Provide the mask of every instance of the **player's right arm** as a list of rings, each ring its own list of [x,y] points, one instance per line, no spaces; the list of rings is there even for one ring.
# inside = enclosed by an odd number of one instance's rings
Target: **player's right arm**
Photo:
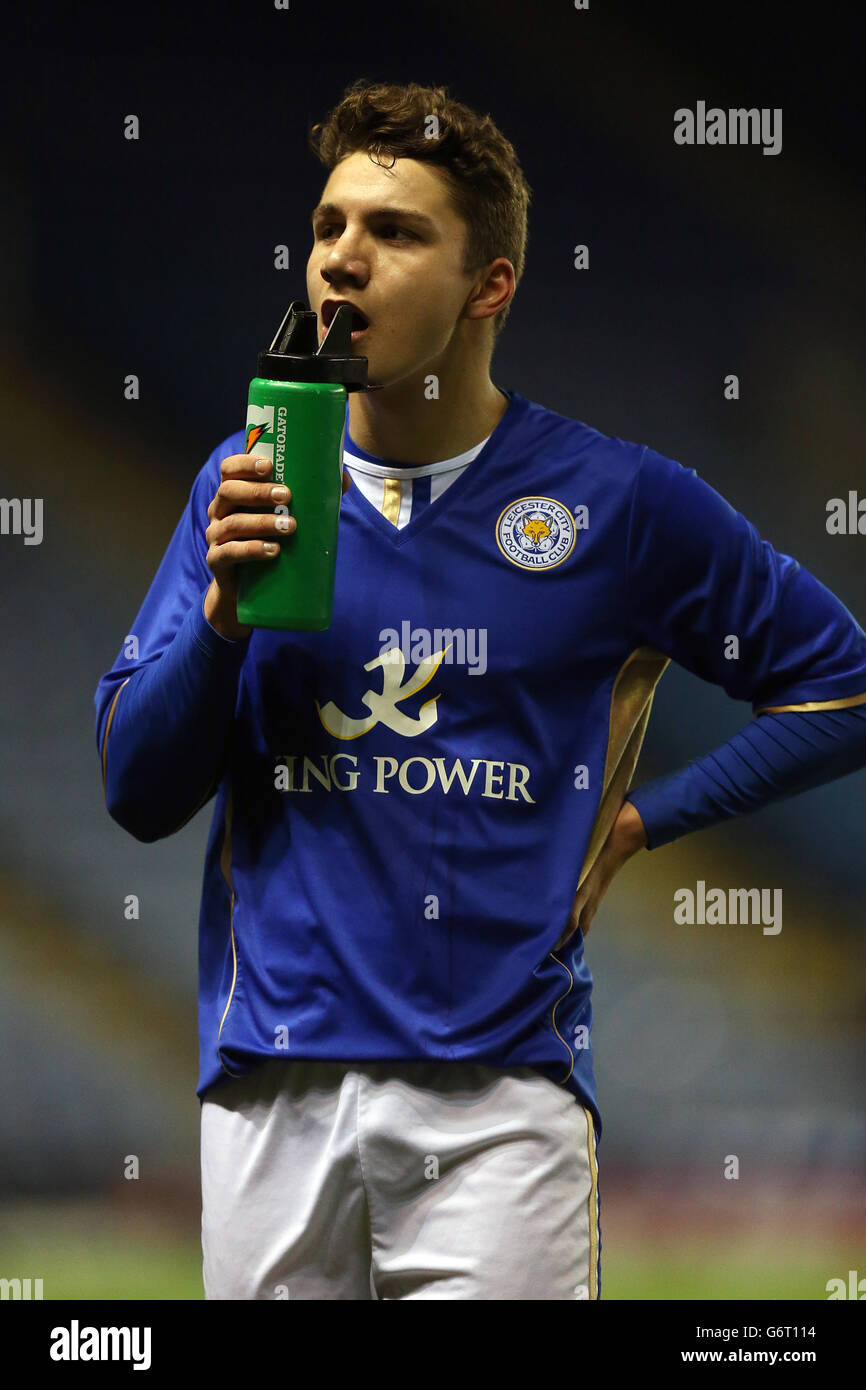
[[[291,497],[273,496],[269,460],[263,473],[255,471],[255,458],[240,453],[216,460],[219,450],[197,475],[186,506],[155,577],[112,669],[101,678],[95,695],[97,748],[101,757],[106,806],[113,818],[134,837],[148,843],[175,833],[213,795],[223,771],[236,706],[239,677],[252,629],[237,622],[237,565],[270,559],[267,547],[295,529],[295,519],[269,510],[277,503],[290,504]],[[262,513],[237,510],[261,505]]]

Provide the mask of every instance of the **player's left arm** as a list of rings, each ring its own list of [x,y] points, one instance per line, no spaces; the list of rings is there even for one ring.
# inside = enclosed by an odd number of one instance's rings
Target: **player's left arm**
[[[824,783],[866,766],[866,634],[840,600],[793,558],[776,551],[743,516],[691,470],[646,448],[636,475],[628,527],[627,560],[634,646],[651,645],[701,678],[721,685],[732,698],[750,700],[756,718],[708,756],[628,793],[603,850],[575,899],[568,930],[580,925],[584,934],[613,876],[640,847],[655,848],[692,831]]]

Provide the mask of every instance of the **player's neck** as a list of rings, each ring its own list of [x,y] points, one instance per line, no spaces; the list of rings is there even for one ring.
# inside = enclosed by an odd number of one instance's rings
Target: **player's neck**
[[[482,441],[496,428],[508,406],[508,398],[492,383],[486,363],[474,381],[471,376],[439,378],[438,395],[431,398],[428,393],[429,373],[411,377],[378,391],[351,393],[349,397],[349,429],[354,443],[376,457],[406,464],[426,464],[458,456]]]

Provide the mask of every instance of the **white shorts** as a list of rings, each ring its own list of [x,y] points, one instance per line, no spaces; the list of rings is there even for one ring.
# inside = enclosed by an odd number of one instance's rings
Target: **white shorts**
[[[599,1202],[593,1118],[569,1092],[527,1066],[504,1070],[463,1062],[341,1062],[274,1059],[209,1091],[202,1102],[201,1135],[203,1276],[206,1300],[351,1299],[553,1300],[598,1298],[600,1278]]]

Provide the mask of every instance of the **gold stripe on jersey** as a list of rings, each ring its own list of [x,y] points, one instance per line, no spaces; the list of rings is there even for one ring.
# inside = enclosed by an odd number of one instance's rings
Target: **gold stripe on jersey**
[[[608,741],[601,797],[577,885],[578,890],[595,862],[616,818],[637,764],[650,714],[656,686],[670,661],[669,657],[651,647],[641,647],[632,652],[618,671],[611,694]]]
[[[651,647],[642,647],[632,652],[617,673],[611,693],[608,739],[601,797],[575,892],[575,896],[598,856],[614,822],[634,772],[644,738],[656,686],[670,661],[668,657]],[[566,964],[554,952],[568,941],[560,938],[550,955],[569,974],[569,987],[556,1001],[551,1010],[551,1027],[569,1053],[570,1065],[565,1077],[558,1084],[564,1085],[571,1076],[574,1066],[574,1051],[555,1025],[556,1010],[573,988],[573,977]]]
[[[557,1007],[570,993],[574,983],[574,978],[569,968],[554,952],[549,952],[550,956],[565,970],[569,981],[568,987],[562,995],[557,999],[552,1008],[551,1015],[551,1025],[556,1035],[569,1053],[570,1064],[567,1074],[556,1084],[565,1085],[572,1073],[574,1066],[574,1053],[570,1045],[557,1028],[555,1019]]]
[[[591,1180],[591,1189],[589,1199],[589,1230],[590,1242],[589,1265],[589,1300],[598,1300],[598,1258],[599,1240],[598,1217],[598,1173],[595,1146],[595,1134],[593,1117],[589,1109],[583,1107],[587,1125],[587,1142]]]
[[[396,526],[398,525],[402,496],[402,484],[400,480],[386,477],[383,481],[383,491],[382,514]]]
[[[866,703],[866,692],[855,696],[827,701],[817,701],[795,704],[760,707],[755,711],[756,715],[766,713],[793,712],[797,711],[804,712],[848,708]]]
[[[232,1001],[237,979],[237,955],[233,921],[235,897],[231,873],[231,834],[233,795],[231,787],[229,787],[225,806],[223,843],[220,860],[221,868],[230,892],[230,928],[233,964],[233,976],[228,998],[219,1026],[217,1041],[217,1054],[223,1070],[230,1076],[238,1076],[244,1073],[234,1073],[225,1065],[220,1050],[220,1041],[222,1029]]]
[[[119,695],[131,677],[127,677],[119,687],[114,696],[110,707],[103,736],[102,747],[102,776],[104,792],[106,785],[107,755],[107,744],[108,736],[114,716],[115,708]]]

